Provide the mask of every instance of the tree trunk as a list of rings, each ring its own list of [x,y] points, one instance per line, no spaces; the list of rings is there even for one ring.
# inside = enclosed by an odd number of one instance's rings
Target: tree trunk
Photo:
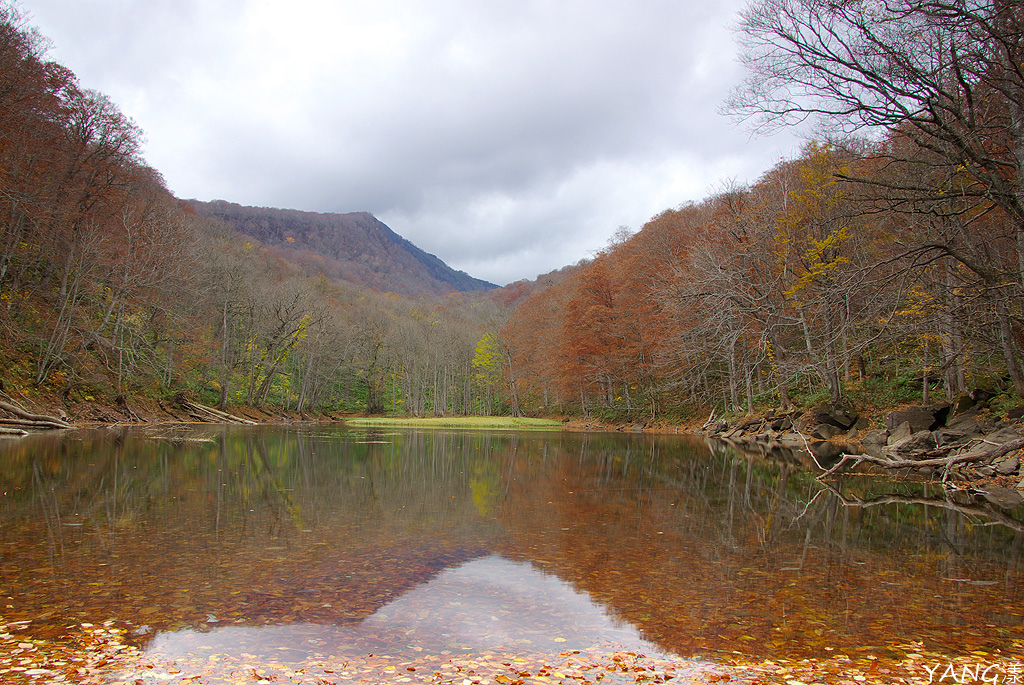
[[[1024,396],[1024,377],[1014,349],[1012,325],[1009,315],[1002,303],[997,303],[998,315],[1000,326],[1000,340],[1007,369],[1018,395]]]

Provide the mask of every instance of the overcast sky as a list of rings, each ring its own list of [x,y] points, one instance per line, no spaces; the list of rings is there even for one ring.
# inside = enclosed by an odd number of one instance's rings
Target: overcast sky
[[[729,180],[750,181],[799,148],[794,137],[751,138],[745,129],[716,112],[731,86],[741,79],[730,27],[743,3],[738,0],[96,0],[20,0],[29,22],[53,42],[49,57],[73,69],[83,86],[108,94],[146,133],[145,155],[178,197],[325,212],[369,211],[413,243],[473,276],[503,284],[577,262],[605,245],[620,225],[636,231],[656,213],[708,195]]]

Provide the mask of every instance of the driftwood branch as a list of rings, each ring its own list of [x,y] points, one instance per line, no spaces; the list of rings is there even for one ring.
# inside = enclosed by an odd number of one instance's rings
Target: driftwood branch
[[[976,449],[965,453],[943,457],[920,459],[895,459],[887,457],[875,457],[867,454],[843,455],[842,459],[834,466],[817,477],[819,481],[839,470],[842,466],[850,461],[854,461],[855,465],[864,462],[873,463],[887,469],[914,468],[919,468],[932,466],[943,467],[944,473],[948,474],[949,470],[955,465],[995,459],[1024,447],[1024,437],[987,449]]]
[[[30,427],[54,429],[69,429],[74,427],[59,418],[38,414],[34,414],[27,411],[7,402],[0,401],[0,409],[14,415],[18,419],[11,419],[0,416],[0,423],[4,424]]]
[[[0,427],[0,435],[17,436],[23,436],[28,435],[26,431],[20,429],[8,428]]]
[[[229,423],[251,425],[258,425],[257,422],[239,417],[204,405],[189,401],[183,401],[182,405],[193,413],[199,418],[221,423]]]

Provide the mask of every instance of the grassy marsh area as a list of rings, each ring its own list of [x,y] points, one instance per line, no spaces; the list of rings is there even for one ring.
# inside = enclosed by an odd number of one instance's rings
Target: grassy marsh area
[[[459,417],[362,417],[345,419],[346,424],[354,426],[411,427],[477,429],[545,430],[560,429],[564,425],[559,421],[550,419],[476,416]]]

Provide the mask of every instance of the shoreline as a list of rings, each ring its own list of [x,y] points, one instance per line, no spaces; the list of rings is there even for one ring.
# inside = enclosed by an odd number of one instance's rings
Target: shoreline
[[[1012,408],[1005,416],[994,415],[985,404],[957,406],[946,403],[924,407],[898,407],[865,417],[843,406],[783,411],[769,409],[763,413],[716,419],[713,411],[706,422],[608,422],[586,417],[523,418],[474,416],[386,416],[336,411],[302,411],[272,406],[257,408],[233,404],[224,411],[193,402],[180,395],[169,401],[136,398],[102,402],[89,397],[78,403],[14,400],[8,396],[0,410],[0,434],[17,436],[30,429],[46,430],[120,426],[201,425],[233,424],[278,425],[350,423],[359,426],[510,430],[559,430],[695,436],[726,443],[748,456],[794,458],[811,469],[829,473],[851,462],[854,468],[873,466],[898,475],[966,482],[981,481],[1024,493],[1024,407]],[[7,415],[16,407],[23,419],[11,420]],[[35,426],[24,420],[27,416],[37,420]]]

